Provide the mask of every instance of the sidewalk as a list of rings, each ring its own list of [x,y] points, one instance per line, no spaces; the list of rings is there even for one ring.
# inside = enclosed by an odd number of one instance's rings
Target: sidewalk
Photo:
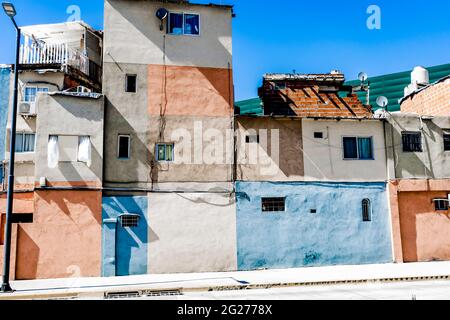
[[[430,262],[426,263],[398,264],[351,266],[317,267],[296,269],[237,272],[181,274],[151,275],[108,278],[76,278],[26,281],[14,281],[10,284],[16,291],[11,294],[0,294],[0,300],[19,299],[93,298],[102,298],[106,294],[112,294],[136,292],[157,293],[161,291],[169,292],[249,289],[288,286],[293,286],[378,281],[404,281],[438,279],[450,279],[450,262]]]

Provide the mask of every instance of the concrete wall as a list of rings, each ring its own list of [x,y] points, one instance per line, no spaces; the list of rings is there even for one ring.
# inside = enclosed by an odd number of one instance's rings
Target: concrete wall
[[[298,181],[304,179],[304,172],[302,136],[302,123],[300,119],[280,119],[241,117],[236,117],[236,129],[238,133],[237,144],[237,179],[245,181]],[[260,143],[246,143],[246,135],[259,135]]]
[[[149,193],[149,254],[148,259],[149,273],[171,273],[225,271],[231,271],[237,269],[236,254],[236,209],[234,196],[230,194],[198,193]]]
[[[109,0],[105,2],[104,20],[104,60],[107,64],[112,62],[142,64],[188,66],[199,66],[217,68],[230,68],[232,49],[231,26],[231,9],[219,8],[204,6],[194,6],[187,4],[175,4],[146,1]],[[164,31],[160,31],[160,22],[155,15],[156,11],[163,7],[173,12],[200,13],[200,36],[176,36],[168,34]],[[167,57],[163,62],[164,51]]]
[[[294,267],[351,264],[388,263],[393,261],[392,255],[391,233],[387,194],[385,183],[323,183],[317,182],[295,183],[285,182],[281,183],[261,182],[237,182],[237,224],[238,266],[239,270],[246,270],[266,268],[290,268]],[[261,197],[286,197],[286,212],[267,213],[261,211]],[[370,199],[372,206],[372,222],[362,221],[362,202],[365,198]],[[318,211],[311,214],[312,208]]]
[[[450,193],[450,180],[422,180],[418,179],[412,180],[405,179],[401,180],[391,181],[389,186],[391,198],[390,202],[392,215],[392,220],[394,240],[395,258],[396,262],[418,262],[450,260],[450,237],[449,233],[450,227],[449,212],[435,210],[433,199],[446,199]]]
[[[38,184],[40,177],[46,177],[49,184],[57,186],[61,184],[79,186],[83,185],[101,187],[102,183],[103,153],[103,135],[104,105],[103,98],[93,99],[95,98],[77,97],[58,95],[41,95],[38,101],[37,131],[36,142],[36,158],[35,181]],[[86,136],[90,136],[91,142],[91,162],[90,166],[83,162],[71,161],[73,162],[59,162],[58,168],[48,168],[48,144],[50,135]]]
[[[33,223],[27,224],[20,224],[17,233],[16,272],[16,280],[55,278],[100,276],[101,258],[101,192],[95,191],[36,191],[34,197],[34,210]]]
[[[103,197],[102,210],[103,229],[102,242],[102,276],[117,276],[147,274],[148,246],[148,201],[146,196],[113,196],[109,197]],[[124,214],[134,214],[139,216],[138,227],[128,228],[124,228],[119,221],[120,216]]]
[[[443,129],[450,129],[450,117],[437,117],[421,119],[419,115],[403,113],[393,113],[388,119],[389,124],[386,127],[386,137],[389,161],[390,165],[389,172],[389,179],[439,179],[450,178],[450,152],[444,152]],[[423,152],[403,152],[402,135],[402,131],[422,132],[422,142]]]
[[[376,120],[343,120],[339,121],[331,120],[323,120],[303,119],[302,126],[305,179],[309,180],[332,181],[386,181],[387,177],[387,168],[383,122]],[[343,145],[343,136],[373,137],[374,160],[344,160]],[[314,132],[322,132],[324,139],[314,139]]]

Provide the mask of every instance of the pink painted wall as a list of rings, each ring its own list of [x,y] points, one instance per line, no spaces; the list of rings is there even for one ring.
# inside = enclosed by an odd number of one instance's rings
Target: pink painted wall
[[[100,276],[101,272],[101,191],[36,191],[34,197],[34,220],[32,224],[20,224],[17,229],[16,276],[18,280],[28,279],[61,278],[76,276],[88,277],[93,276]]]
[[[398,182],[391,182],[390,186],[391,192],[391,208],[393,221],[394,237],[394,249],[396,257],[396,261],[400,262],[445,261],[450,260],[450,212],[435,211],[435,207],[432,200],[436,198],[447,198],[448,193],[450,193],[450,180],[437,180],[433,181],[423,180],[402,180]]]

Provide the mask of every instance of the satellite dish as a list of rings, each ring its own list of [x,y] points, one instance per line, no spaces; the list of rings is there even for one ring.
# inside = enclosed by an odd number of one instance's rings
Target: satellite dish
[[[160,30],[162,31],[164,29],[164,25],[163,21],[168,17],[169,12],[168,10],[164,8],[159,8],[156,13],[156,17],[161,21]]]
[[[360,72],[358,75],[358,79],[362,82],[364,82],[368,79],[368,75],[364,72]]]
[[[388,99],[387,98],[383,96],[379,96],[376,100],[377,105],[383,108],[387,107],[388,103]]]

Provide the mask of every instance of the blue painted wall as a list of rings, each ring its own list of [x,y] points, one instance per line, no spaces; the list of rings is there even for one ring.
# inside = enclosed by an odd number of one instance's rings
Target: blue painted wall
[[[267,268],[286,268],[312,266],[388,263],[393,261],[392,252],[390,222],[386,187],[386,183],[322,183],[318,182],[292,183],[250,182],[237,182],[237,224],[238,266],[239,270],[249,270]],[[261,197],[286,197],[286,212],[271,213],[261,212]],[[362,200],[366,198],[370,199],[372,204],[372,222],[362,222]],[[310,213],[313,208],[318,213]]]
[[[5,148],[6,136],[6,131],[8,112],[10,93],[11,69],[10,67],[4,67],[0,66],[0,161],[5,159],[6,146]]]
[[[119,276],[147,274],[148,254],[148,215],[147,211],[148,203],[148,197],[103,197],[102,206],[102,217],[103,221],[102,240],[102,276]],[[127,214],[139,214],[139,225],[135,228],[123,228],[119,221],[120,215]]]

